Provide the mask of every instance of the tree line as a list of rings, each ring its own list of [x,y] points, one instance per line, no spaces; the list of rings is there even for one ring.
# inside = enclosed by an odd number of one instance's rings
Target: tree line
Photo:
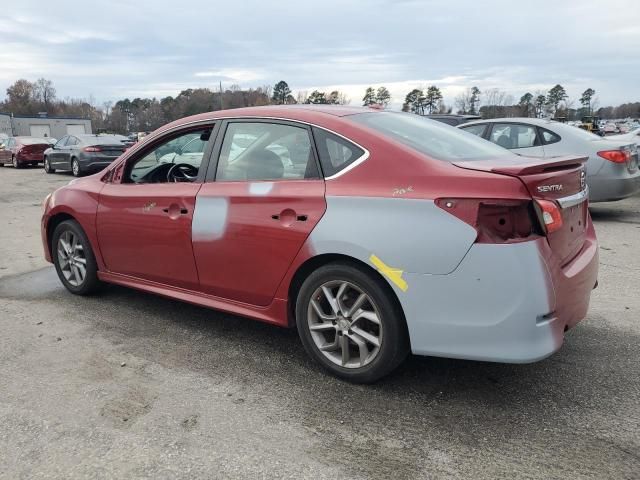
[[[351,101],[344,93],[337,90],[329,92],[315,90],[310,93],[300,91],[295,98],[286,81],[279,81],[275,85],[244,89],[237,85],[232,85],[223,90],[215,91],[209,88],[193,88],[182,90],[176,97],[168,96],[161,98],[126,98],[114,102],[108,101],[98,105],[93,98],[86,99],[58,98],[57,93],[52,81],[41,78],[33,82],[23,79],[19,79],[6,89],[6,99],[0,103],[0,112],[11,113],[15,115],[37,115],[45,113],[49,116],[66,116],[87,118],[91,119],[95,131],[108,131],[118,133],[126,133],[140,131],[152,131],[167,123],[183,117],[216,110],[255,106],[302,103],[311,104],[347,104]]]
[[[37,115],[44,112],[49,116],[71,116],[91,119],[94,129],[121,133],[153,130],[176,119],[204,112],[243,107],[286,104],[349,104],[350,100],[343,92],[336,90],[328,92],[317,90],[311,92],[299,91],[295,96],[286,81],[282,80],[273,85],[244,89],[237,85],[231,85],[225,89],[193,88],[183,90],[176,97],[122,99],[115,102],[108,101],[98,105],[93,98],[86,99],[58,98],[53,82],[43,77],[33,82],[21,78],[7,88],[5,101],[0,102],[0,112],[8,112],[17,115]],[[523,116],[528,117],[565,117],[570,120],[579,119],[585,115],[595,114],[603,118],[640,118],[640,102],[627,103],[616,107],[611,106],[599,108],[595,90],[588,87],[577,100],[570,98],[565,88],[558,84],[547,91],[527,92],[516,102],[513,96],[498,88],[482,90],[475,86],[466,89],[455,97],[453,106],[446,105],[441,91],[435,84],[424,88],[415,88],[406,94],[402,107],[403,111],[419,114],[447,113],[476,114],[486,118]],[[385,108],[393,101],[390,92],[385,86],[366,88],[361,105]]]

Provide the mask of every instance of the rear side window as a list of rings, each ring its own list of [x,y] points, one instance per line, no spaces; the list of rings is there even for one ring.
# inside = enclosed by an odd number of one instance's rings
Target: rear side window
[[[545,144],[551,144],[559,142],[561,140],[560,136],[559,136],[552,132],[548,130],[544,129],[541,128],[540,130],[544,145]]]
[[[330,177],[338,173],[353,163],[364,155],[365,151],[347,140],[324,130],[314,127],[313,132],[321,164],[325,178]]]

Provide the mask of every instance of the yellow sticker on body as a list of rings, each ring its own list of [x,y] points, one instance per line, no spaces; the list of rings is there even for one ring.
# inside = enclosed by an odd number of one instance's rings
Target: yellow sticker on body
[[[407,291],[408,285],[406,281],[402,278],[403,270],[393,268],[384,263],[381,259],[376,256],[377,255],[371,254],[370,259],[371,263],[377,268],[380,273],[386,277],[392,282],[399,288],[403,291]]]

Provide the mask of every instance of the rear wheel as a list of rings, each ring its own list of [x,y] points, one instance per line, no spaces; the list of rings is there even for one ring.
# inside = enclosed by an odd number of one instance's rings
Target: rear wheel
[[[54,230],[51,247],[53,260],[58,276],[65,287],[72,293],[79,295],[87,295],[96,291],[101,284],[97,276],[97,264],[89,242],[84,232],[78,223],[73,220],[68,220],[59,224]]]
[[[49,174],[54,173],[55,173],[55,169],[51,167],[48,157],[45,157],[44,160],[44,171]]]
[[[383,281],[361,268],[346,263],[332,263],[319,268],[306,279],[299,292],[296,304],[296,320],[299,334],[307,353],[325,368],[337,376],[359,383],[371,383],[389,373],[401,363],[410,351],[405,321],[402,312]]]
[[[75,158],[73,158],[72,161],[72,172],[73,176],[78,177],[80,177],[82,174],[80,167],[79,161]]]

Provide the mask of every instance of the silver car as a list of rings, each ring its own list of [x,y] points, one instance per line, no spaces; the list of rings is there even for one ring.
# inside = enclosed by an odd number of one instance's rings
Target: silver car
[[[587,181],[590,203],[619,200],[640,192],[640,171],[637,146],[633,140],[599,136],[569,125],[545,119],[523,118],[505,118],[475,121],[463,124],[457,127],[524,156],[541,157],[553,157],[565,155],[582,155],[589,158],[586,164]]]

